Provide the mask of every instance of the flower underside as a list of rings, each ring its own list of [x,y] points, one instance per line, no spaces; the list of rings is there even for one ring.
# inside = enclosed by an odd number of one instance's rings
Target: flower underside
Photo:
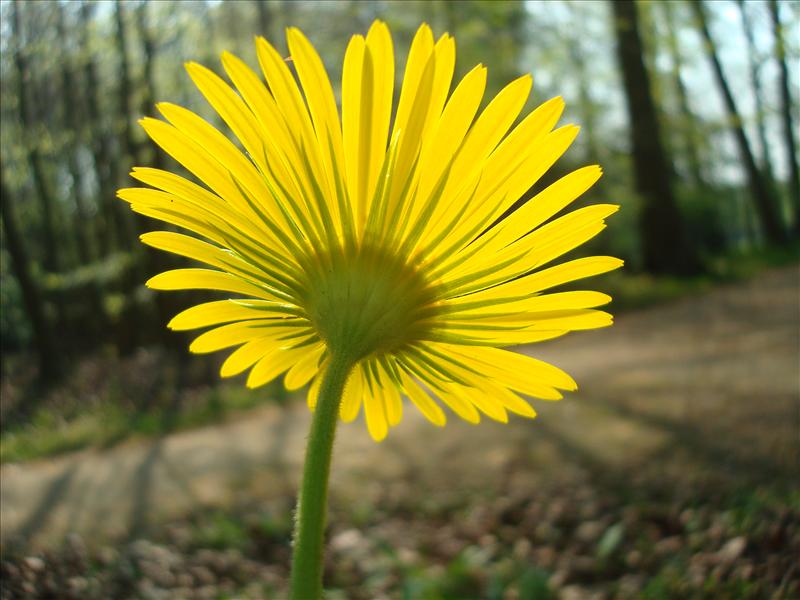
[[[196,306],[176,315],[169,327],[178,330],[211,327],[193,342],[190,350],[201,353],[235,347],[220,369],[225,377],[249,371],[247,385],[254,388],[282,375],[289,390],[309,384],[309,405],[314,408],[321,379],[331,356],[345,357],[353,366],[339,411],[344,421],[354,420],[363,406],[370,435],[379,440],[401,419],[404,395],[434,424],[443,425],[446,417],[435,397],[464,419],[478,423],[480,413],[504,422],[508,411],[532,418],[536,414],[523,396],[552,400],[577,387],[571,378],[556,367],[502,348],[554,338],[570,331],[608,326],[612,316],[597,309],[611,298],[594,291],[542,292],[565,283],[618,268],[622,262],[612,257],[588,257],[553,266],[547,264],[596,235],[617,207],[600,203],[557,216],[602,175],[599,166],[583,167],[559,179],[505,218],[498,220],[566,150],[577,134],[577,126],[554,128],[564,107],[561,98],[549,100],[513,126],[529,95],[531,80],[526,75],[509,84],[479,113],[487,75],[482,65],[472,69],[450,93],[455,57],[454,39],[445,34],[437,42],[424,24],[412,42],[397,108],[392,119],[394,68],[392,42],[385,24],[376,21],[366,37],[354,36],[345,55],[340,116],[333,91],[317,53],[298,29],[287,30],[291,64],[261,37],[255,43],[266,84],[238,58],[223,53],[222,63],[237,91],[209,70],[196,64],[187,65],[190,76],[242,145],[245,154],[222,133],[194,113],[169,103],[157,105],[166,121],[146,118],[141,123],[152,139],[196,177],[199,184],[162,170],[136,167],[131,175],[151,187],[123,189],[118,194],[137,212],[189,230],[199,238],[165,230],[142,235],[143,243],[208,264],[212,269],[178,269],[155,276],[147,284],[154,289],[211,289],[234,296]]]
[[[373,354],[389,354],[401,351],[404,347],[426,338],[428,325],[438,312],[435,287],[426,280],[421,272],[380,248],[365,245],[357,248],[350,254],[338,249],[324,257],[316,257],[320,264],[328,266],[309,281],[306,302],[310,321],[331,352],[340,352],[357,361]]]

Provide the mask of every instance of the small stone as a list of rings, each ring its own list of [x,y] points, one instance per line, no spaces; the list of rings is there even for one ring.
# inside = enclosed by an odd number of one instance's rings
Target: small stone
[[[744,552],[747,545],[746,537],[740,536],[727,541],[717,554],[718,560],[724,565],[730,565],[736,561]]]
[[[580,541],[586,544],[591,544],[598,540],[605,529],[604,524],[599,521],[586,521],[579,525],[575,532],[575,537]]]
[[[119,554],[115,548],[107,546],[103,546],[98,553],[98,560],[102,565],[106,566],[110,566],[117,562],[119,558]]]
[[[539,546],[532,549],[533,559],[535,564],[549,571],[552,571],[556,564],[558,559],[558,553],[552,546]]]
[[[358,548],[363,544],[363,535],[357,529],[348,529],[334,535],[330,542],[331,548],[337,551],[345,553]]]
[[[66,542],[66,546],[69,551],[74,555],[78,557],[84,557],[86,554],[86,546],[81,536],[75,533],[67,535]]]
[[[216,587],[212,585],[206,585],[195,590],[194,595],[197,600],[213,600],[219,595]]]
[[[626,565],[630,568],[636,568],[640,566],[642,562],[642,557],[641,553],[637,550],[632,550],[628,552],[625,558]]]
[[[76,576],[69,578],[67,582],[67,586],[72,593],[79,594],[83,594],[87,590],[88,586],[88,581],[83,577]]]
[[[213,572],[205,566],[198,565],[190,567],[189,571],[196,582],[203,586],[210,585],[214,583],[216,579]]]
[[[596,561],[593,557],[587,556],[574,556],[570,562],[570,568],[571,572],[577,575],[581,578],[590,575],[594,573],[596,569]]]
[[[46,565],[43,559],[39,557],[33,556],[31,557],[26,557],[23,561],[26,568],[32,572],[36,573],[40,572],[44,570]]]
[[[619,586],[618,593],[621,598],[632,599],[641,597],[641,591],[644,586],[645,580],[644,576],[636,574],[626,574],[619,581]]]
[[[736,570],[736,574],[737,578],[742,580],[747,581],[752,579],[754,574],[754,565],[751,563],[745,563]]]
[[[558,541],[561,537],[561,531],[550,523],[545,521],[541,523],[536,527],[535,534],[537,539],[547,543],[553,543]]]
[[[529,540],[524,538],[522,538],[517,540],[514,544],[512,552],[515,558],[519,560],[523,560],[527,558],[531,552],[532,546]]]
[[[597,591],[598,592],[593,592],[584,587],[577,585],[572,585],[564,587],[559,593],[557,598],[560,600],[601,600],[604,596],[603,592]]]
[[[670,556],[680,551],[682,547],[683,542],[680,536],[670,536],[660,540],[655,544],[654,551],[656,555],[662,558]]]
[[[706,580],[707,572],[706,566],[700,562],[692,561],[688,569],[688,578],[694,588],[700,588]]]
[[[562,568],[553,573],[548,580],[548,584],[550,588],[555,589],[559,589],[565,584],[569,577],[569,573],[566,569]]]

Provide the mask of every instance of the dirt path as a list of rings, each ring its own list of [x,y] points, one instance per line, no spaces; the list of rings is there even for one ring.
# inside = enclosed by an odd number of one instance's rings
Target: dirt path
[[[560,403],[537,403],[540,418],[534,421],[518,420],[506,426],[488,422],[475,427],[454,420],[440,431],[410,410],[384,444],[372,444],[361,422],[340,427],[331,492],[335,503],[376,502],[401,482],[433,497],[468,490],[489,494],[501,479],[527,489],[577,473],[597,477],[624,478],[629,471],[658,464],[666,477],[727,477],[740,483],[797,476],[800,453],[800,309],[800,271],[795,267],[769,272],[748,283],[722,288],[701,297],[620,317],[612,329],[580,334],[530,348],[530,352],[570,371],[582,389]],[[0,472],[0,541],[19,540],[36,547],[60,542],[72,530],[93,541],[134,537],[166,520],[179,517],[200,507],[223,506],[251,498],[272,499],[289,497],[297,482],[309,414],[299,403],[290,409],[264,408],[238,422],[171,435],[151,442],[124,445],[107,451],[89,451],[45,461],[3,466]]]

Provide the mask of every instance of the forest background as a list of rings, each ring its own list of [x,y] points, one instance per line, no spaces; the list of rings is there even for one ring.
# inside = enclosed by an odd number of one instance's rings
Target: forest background
[[[107,448],[129,438],[160,436],[176,430],[223,422],[263,404],[289,400],[279,385],[258,393],[245,390],[240,381],[220,382],[216,373],[220,357],[188,355],[188,336],[166,330],[165,323],[181,309],[207,298],[207,293],[154,294],[142,285],[154,273],[186,262],[145,249],[137,235],[160,226],[132,213],[115,195],[117,188],[135,185],[128,173],[134,164],[182,170],[146,139],[136,120],[154,114],[157,100],[184,104],[224,130],[224,125],[196,92],[182,65],[196,60],[221,73],[219,54],[228,49],[255,67],[254,35],[265,35],[285,53],[283,27],[301,27],[318,49],[334,82],[340,81],[342,56],[351,34],[365,31],[376,17],[385,20],[393,33],[400,75],[412,34],[423,20],[438,34],[449,32],[457,41],[456,80],[479,61],[488,67],[487,99],[520,74],[531,73],[535,82],[528,108],[560,94],[568,106],[562,121],[581,125],[579,140],[523,201],[558,177],[584,164],[601,164],[605,175],[581,202],[610,201],[623,206],[602,236],[580,252],[610,254],[626,260],[624,271],[598,279],[597,287],[614,295],[614,313],[692,295],[725,282],[746,279],[771,266],[796,263],[800,248],[800,181],[797,147],[800,69],[800,3],[785,1],[444,1],[236,1],[198,0],[0,1],[0,140],[2,147],[2,248],[0,258],[0,462],[8,465],[88,447]]]
[[[181,65],[191,59],[219,69],[218,55],[226,48],[254,65],[253,34],[282,42],[282,28],[290,23],[307,30],[326,61],[333,80],[339,81],[343,52],[349,36],[380,16],[392,26],[401,65],[410,38],[421,21],[455,35],[458,43],[457,77],[480,61],[490,69],[486,99],[522,72],[534,74],[530,108],[557,94],[567,101],[565,120],[583,127],[577,145],[526,198],[552,179],[582,164],[601,163],[606,174],[586,199],[618,202],[624,207],[609,231],[589,250],[623,257],[630,282],[611,281],[622,286],[620,303],[637,302],[639,294],[659,294],[665,286],[636,274],[680,277],[717,276],[734,269],[740,255],[788,247],[800,231],[800,188],[796,152],[799,3],[790,2],[402,2],[55,2],[4,2],[0,4],[3,236],[1,331],[4,372],[49,383],[68,370],[77,358],[106,349],[123,356],[142,346],[178,349],[184,342],[163,325],[181,307],[195,301],[188,294],[156,299],[141,283],[175,260],[144,249],[136,236],[154,226],[115,198],[115,189],[134,184],[127,173],[134,164],[177,168],[147,140],[135,120],[155,113],[154,102],[166,99],[193,108],[219,126],[219,120],[194,90]]]

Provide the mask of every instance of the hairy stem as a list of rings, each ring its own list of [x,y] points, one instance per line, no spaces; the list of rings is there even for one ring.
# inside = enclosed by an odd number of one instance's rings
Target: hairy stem
[[[322,380],[307,445],[302,484],[299,495],[295,521],[291,578],[291,600],[319,600],[322,596],[322,574],[323,544],[326,519],[328,484],[332,452],[338,418],[338,411],[347,378],[353,362],[342,355],[332,355]]]

